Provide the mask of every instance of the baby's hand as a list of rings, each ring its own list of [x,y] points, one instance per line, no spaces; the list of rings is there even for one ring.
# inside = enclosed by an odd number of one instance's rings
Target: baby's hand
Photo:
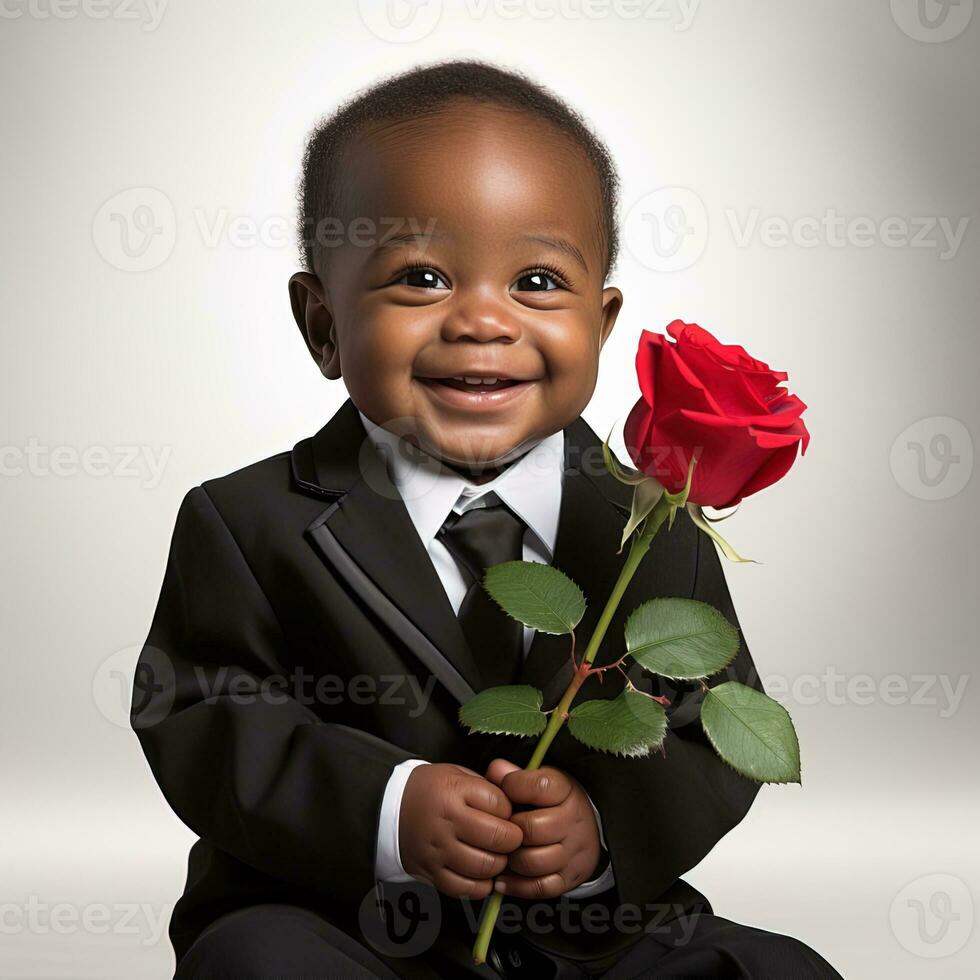
[[[399,819],[399,847],[402,865],[408,874],[430,882],[440,891],[452,897],[484,899],[493,890],[493,879],[507,866],[507,855],[522,844],[522,829],[509,820],[513,808],[504,792],[472,770],[453,764],[429,764],[415,767],[410,774],[403,794]]]
[[[532,808],[515,814],[509,819],[522,830],[523,845],[510,853],[507,863],[508,871],[499,876],[496,888],[505,894],[528,899],[555,898],[597,875],[602,849],[594,812],[584,789],[575,779],[555,767],[542,767],[533,771],[526,771],[504,759],[494,759],[487,770],[487,780],[500,786],[512,804],[529,804]]]

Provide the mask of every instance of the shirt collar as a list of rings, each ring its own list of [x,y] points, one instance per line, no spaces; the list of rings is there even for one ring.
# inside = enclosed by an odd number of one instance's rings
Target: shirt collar
[[[360,418],[368,435],[385,460],[392,482],[398,490],[426,549],[452,510],[462,511],[492,491],[531,528],[552,556],[555,549],[561,501],[564,455],[564,431],[560,430],[537,441],[527,452],[491,481],[481,485],[473,484],[438,460],[401,439],[395,434],[375,423],[359,411]]]

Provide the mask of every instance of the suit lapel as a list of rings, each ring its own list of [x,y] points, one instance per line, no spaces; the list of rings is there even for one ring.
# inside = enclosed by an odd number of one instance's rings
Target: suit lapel
[[[452,606],[396,487],[391,482],[384,462],[366,433],[354,404],[349,398],[325,427],[311,439],[299,444],[293,451],[293,473],[299,486],[333,501],[305,531],[319,553],[400,638],[404,639],[413,651],[461,703],[482,687],[482,680]]]
[[[314,437],[301,441],[292,452],[293,481],[304,492],[322,498],[328,505],[306,529],[306,535],[321,557],[410,648],[461,704],[483,687],[482,678],[444,588],[380,455],[367,435],[350,398]],[[553,564],[582,587],[589,605],[576,633],[582,645],[590,636],[627,553],[615,554],[629,511],[631,490],[610,476],[602,463],[601,441],[580,416],[565,429],[563,490]],[[556,700],[570,678],[569,637],[535,633],[519,680],[544,689],[546,706]],[[620,645],[620,638],[607,636],[596,662],[605,662],[608,644]]]

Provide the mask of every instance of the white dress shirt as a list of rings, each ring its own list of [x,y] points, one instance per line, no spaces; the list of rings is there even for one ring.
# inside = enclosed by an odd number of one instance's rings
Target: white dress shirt
[[[478,486],[359,413],[366,432],[386,462],[388,473],[399,492],[454,609],[457,614],[469,586],[448,549],[435,537],[452,510],[460,514],[470,509],[503,502],[528,525],[523,540],[523,560],[550,564],[555,548],[562,493],[564,434],[561,430],[533,444],[532,448],[492,480]],[[399,849],[399,819],[402,795],[411,771],[426,760],[409,759],[394,768],[384,794],[379,821],[375,875],[381,881],[412,881],[401,864]],[[566,893],[569,897],[586,897],[604,891],[615,883],[611,862],[597,879],[583,883]],[[535,631],[524,625],[524,656],[528,651]],[[599,814],[593,805],[602,845],[606,846]]]

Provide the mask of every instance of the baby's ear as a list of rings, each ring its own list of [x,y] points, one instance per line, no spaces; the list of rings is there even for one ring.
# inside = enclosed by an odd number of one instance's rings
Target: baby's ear
[[[624,297],[621,291],[615,287],[607,287],[602,293],[602,309],[600,325],[600,351],[612,331],[622,306]]]
[[[291,306],[294,318],[310,353],[324,376],[330,379],[341,378],[340,354],[336,336],[336,324],[330,311],[322,284],[316,275],[303,271],[290,276],[288,286]]]

